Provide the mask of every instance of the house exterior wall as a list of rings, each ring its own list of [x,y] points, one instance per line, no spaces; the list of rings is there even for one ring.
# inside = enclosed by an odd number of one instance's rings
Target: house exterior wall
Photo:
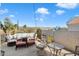
[[[59,43],[63,45],[64,45],[65,48],[71,50],[71,51],[75,51],[75,46],[78,45],[79,45],[79,31],[66,31],[68,30],[64,31],[62,31],[58,30],[60,31],[55,31],[54,36],[55,42]]]
[[[67,49],[73,51],[75,51],[75,46],[78,45],[79,45],[79,31],[70,31],[67,29],[62,29],[55,31],[47,30],[43,30],[42,33],[46,35],[50,35],[53,36],[54,41],[62,45]],[[46,37],[45,39],[47,39]]]
[[[69,25],[68,26],[69,31],[79,31],[79,24],[74,24],[72,25],[73,24]]]

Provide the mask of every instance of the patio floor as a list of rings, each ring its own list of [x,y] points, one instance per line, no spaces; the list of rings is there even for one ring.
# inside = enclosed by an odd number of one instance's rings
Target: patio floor
[[[37,56],[37,52],[36,54],[37,48],[36,49],[35,45],[33,45],[27,48],[28,47],[24,48],[19,48],[16,50],[15,51],[15,46],[9,47],[6,45],[5,45],[2,47],[0,48],[5,51],[5,56]]]
[[[28,47],[24,48],[19,48],[16,50],[15,51],[15,46],[9,47],[5,44],[3,44],[5,45],[1,47],[3,51],[4,49],[5,52],[5,56],[40,56],[38,55],[46,56],[50,56],[50,51],[48,47],[45,48],[44,51],[40,51],[38,54],[37,51],[39,51],[36,47],[35,45],[30,46],[27,48]],[[64,53],[70,53],[70,51],[65,50],[64,48],[61,53],[61,57]],[[72,54],[71,56],[73,56]],[[52,52],[53,54],[53,51]],[[1,55],[1,54],[0,53],[0,55]],[[53,55],[52,54],[52,56],[53,56]]]

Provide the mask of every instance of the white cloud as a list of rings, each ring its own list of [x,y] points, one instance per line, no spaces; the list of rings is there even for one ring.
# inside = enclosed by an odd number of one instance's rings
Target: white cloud
[[[49,14],[49,12],[47,8],[38,8],[36,11],[36,13],[43,14]]]
[[[7,13],[8,13],[8,9],[0,9],[0,13],[1,15]]]
[[[76,3],[60,3],[56,4],[56,6],[68,9],[73,9],[77,7],[79,5]]]
[[[37,17],[36,20],[39,21],[43,22],[46,16],[46,15],[50,14],[47,8],[39,8],[34,12],[37,13],[38,16],[35,16]],[[39,14],[40,15],[38,15],[38,14]]]
[[[56,10],[56,14],[59,15],[61,15],[66,12],[63,10]]]
[[[13,15],[8,15],[11,17],[16,17]]]

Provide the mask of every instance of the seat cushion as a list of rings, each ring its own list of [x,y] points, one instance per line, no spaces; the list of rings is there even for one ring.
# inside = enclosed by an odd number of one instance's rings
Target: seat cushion
[[[26,42],[28,43],[32,43],[35,42],[35,39],[30,39]]]
[[[19,41],[15,43],[17,44],[15,45],[23,45],[27,43],[25,42],[23,42]]]

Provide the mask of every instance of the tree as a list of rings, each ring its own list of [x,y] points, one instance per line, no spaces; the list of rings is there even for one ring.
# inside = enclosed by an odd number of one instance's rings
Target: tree
[[[24,33],[25,31],[26,33],[26,30],[27,26],[25,25],[24,24],[22,28]]]
[[[38,28],[36,32],[38,38],[41,39],[41,36],[42,32],[40,28]]]
[[[11,23],[9,18],[7,16],[4,20],[4,26],[6,30],[5,29],[6,34],[9,30],[10,32],[11,27]]]
[[[5,33],[10,33],[11,35],[11,31],[12,33],[15,29],[15,26],[14,25],[11,21],[9,17],[6,17],[4,20],[4,29],[3,29]]]
[[[2,30],[3,26],[3,25],[1,21],[0,22],[0,27]]]
[[[0,20],[0,27],[6,34],[6,29]]]
[[[17,29],[18,25],[16,24],[13,25],[12,34],[15,34],[17,32],[18,28]]]
[[[23,28],[26,28],[28,26],[24,25]]]
[[[18,24],[14,24],[15,29],[17,29],[18,31],[19,27]]]

